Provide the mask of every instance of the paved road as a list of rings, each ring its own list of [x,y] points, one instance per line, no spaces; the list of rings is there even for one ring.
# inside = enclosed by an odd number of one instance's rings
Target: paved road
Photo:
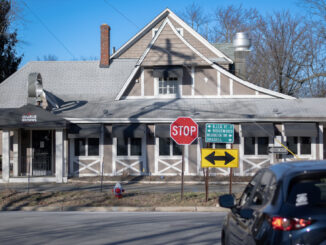
[[[47,191],[60,191],[83,190],[95,190],[99,191],[101,187],[100,184],[91,184],[71,183],[63,184],[47,183],[33,184],[35,183],[29,185],[30,191],[44,192]],[[180,192],[181,184],[150,184],[132,183],[122,185],[126,191],[130,192],[131,191],[153,192],[160,193],[165,193]],[[184,188],[186,192],[205,192],[205,184],[185,184]],[[225,193],[229,192],[229,184],[211,184],[209,187],[209,191],[214,192]],[[0,191],[7,188],[14,189],[18,191],[27,191],[28,186],[25,182],[25,184],[0,184]],[[237,193],[242,192],[245,187],[245,184],[233,184],[232,189],[233,193]],[[114,185],[112,184],[103,184],[103,190],[111,190]]]
[[[98,213],[76,212],[55,212],[51,213],[43,212],[0,212],[0,245],[15,244],[22,244],[26,245],[33,244],[76,244],[81,245],[86,244],[90,244],[94,245],[99,244],[117,244],[121,245],[126,244],[170,244],[174,245],[197,244],[220,244],[220,232],[225,213],[220,212],[216,213]]]

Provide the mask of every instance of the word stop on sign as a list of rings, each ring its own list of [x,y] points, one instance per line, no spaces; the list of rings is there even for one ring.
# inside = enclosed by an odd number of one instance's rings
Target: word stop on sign
[[[173,125],[172,128],[172,135],[175,136],[192,136],[196,134],[197,128],[194,126],[181,126]]]

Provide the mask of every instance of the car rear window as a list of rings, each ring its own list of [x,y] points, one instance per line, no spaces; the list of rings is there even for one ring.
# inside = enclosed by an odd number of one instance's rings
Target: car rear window
[[[326,172],[324,173],[312,174],[301,176],[296,177],[290,182],[287,201],[290,204],[296,207],[311,207],[326,206]]]

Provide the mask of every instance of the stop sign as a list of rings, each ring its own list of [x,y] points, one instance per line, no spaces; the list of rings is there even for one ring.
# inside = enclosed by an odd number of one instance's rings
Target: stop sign
[[[178,117],[170,126],[170,136],[177,144],[182,145],[187,145],[192,143],[198,136],[198,125],[192,118],[186,117]]]

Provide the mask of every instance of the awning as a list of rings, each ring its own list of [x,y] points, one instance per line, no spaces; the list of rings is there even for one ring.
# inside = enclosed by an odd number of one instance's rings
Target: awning
[[[163,78],[170,77],[180,77],[180,79],[183,75],[183,69],[180,67],[168,67],[166,68],[154,68],[153,71],[153,76],[156,77],[165,77]]]
[[[52,113],[42,108],[31,104],[27,104],[19,108],[10,108],[0,109],[0,128],[28,128],[49,129],[66,128],[68,123],[67,121],[59,116]]]
[[[101,124],[72,124],[69,129],[68,132],[68,134],[74,134],[79,137],[84,138],[96,138],[100,137],[101,129]]]
[[[112,126],[112,137],[123,138],[129,138],[127,137],[134,138],[141,138],[145,135],[146,131],[146,125],[142,124],[118,124]]]
[[[272,123],[243,123],[242,125],[241,123],[242,132],[242,136],[245,137],[273,137],[274,135],[274,127]]]
[[[284,130],[285,136],[293,136],[312,137],[317,137],[318,133],[317,127],[315,123],[284,123]]]
[[[169,138],[170,136],[170,124],[156,124],[155,127],[155,137],[165,138]]]

